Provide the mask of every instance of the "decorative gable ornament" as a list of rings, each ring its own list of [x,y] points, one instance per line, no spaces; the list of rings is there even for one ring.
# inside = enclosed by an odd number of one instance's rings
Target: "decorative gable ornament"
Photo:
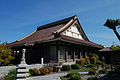
[[[79,26],[76,24],[72,25],[68,28],[68,29],[63,32],[63,35],[69,36],[75,38],[84,40],[78,28]]]

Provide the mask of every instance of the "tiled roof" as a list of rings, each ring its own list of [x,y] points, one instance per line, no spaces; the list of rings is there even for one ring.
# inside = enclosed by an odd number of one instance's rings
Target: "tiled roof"
[[[36,43],[34,42],[47,40],[54,38],[54,36],[52,35],[54,31],[58,30],[59,29],[65,25],[66,24],[59,24],[61,25],[57,25],[47,28],[35,31],[34,33],[27,37],[15,42],[11,43],[10,46],[14,45],[25,44]]]
[[[67,24],[68,26],[68,22],[70,25],[71,20],[73,22],[76,18],[76,16],[71,16],[73,17],[68,18],[58,21],[45,25],[38,27],[36,31],[35,31],[29,35],[21,39],[9,44],[9,46],[23,45],[26,44],[34,44],[38,42],[46,41],[51,40],[56,38],[56,35],[55,37],[56,32],[57,30],[59,32],[59,29],[61,31]],[[57,33],[58,34],[61,36],[58,36],[62,38],[60,39],[64,39],[69,40],[75,42],[77,42],[84,45],[95,47],[101,48],[101,46],[92,42],[78,39],[62,35],[59,33]],[[54,33],[55,33],[54,35],[53,33]]]
[[[99,50],[100,52],[109,51],[114,51],[109,47],[104,47],[103,49]]]
[[[103,48],[103,46],[97,44],[90,41],[87,41],[75,38],[63,35],[62,34],[61,38],[67,40],[76,42],[81,44],[82,45],[90,46],[94,47]]]

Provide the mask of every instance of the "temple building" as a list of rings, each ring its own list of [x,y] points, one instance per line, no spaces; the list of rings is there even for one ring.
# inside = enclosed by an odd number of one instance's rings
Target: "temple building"
[[[97,52],[104,47],[102,46],[90,41],[83,30],[77,17],[78,16],[74,16],[61,20],[51,23],[41,26],[40,26],[33,32],[27,36],[21,39],[9,44],[9,46],[11,46],[14,51],[15,60],[12,61],[16,64],[17,64],[20,62],[22,50],[24,47],[26,50],[26,62],[27,64],[40,63],[42,57],[44,60],[44,62],[54,61],[61,62],[72,62],[76,60],[86,56],[90,56],[91,54],[92,53]]]

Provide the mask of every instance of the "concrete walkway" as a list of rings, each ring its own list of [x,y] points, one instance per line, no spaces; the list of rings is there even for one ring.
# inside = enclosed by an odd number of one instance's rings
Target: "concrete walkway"
[[[46,75],[41,76],[29,77],[29,79],[27,80],[61,80],[60,77],[60,76],[64,76],[68,74],[66,73],[58,73],[54,74]]]
[[[64,76],[68,74],[66,73],[55,73],[57,74],[53,74],[40,76],[29,77],[28,80],[61,80],[60,77],[60,76]],[[95,77],[95,75],[83,75],[81,76],[82,80],[87,80],[87,78],[92,76]],[[101,79],[100,77],[100,80],[109,80],[105,77],[101,77],[105,75],[100,75]]]

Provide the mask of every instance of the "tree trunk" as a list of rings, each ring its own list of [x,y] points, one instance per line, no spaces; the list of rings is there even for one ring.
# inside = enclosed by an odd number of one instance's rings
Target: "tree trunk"
[[[120,41],[120,36],[117,31],[115,27],[113,30],[119,41]]]

